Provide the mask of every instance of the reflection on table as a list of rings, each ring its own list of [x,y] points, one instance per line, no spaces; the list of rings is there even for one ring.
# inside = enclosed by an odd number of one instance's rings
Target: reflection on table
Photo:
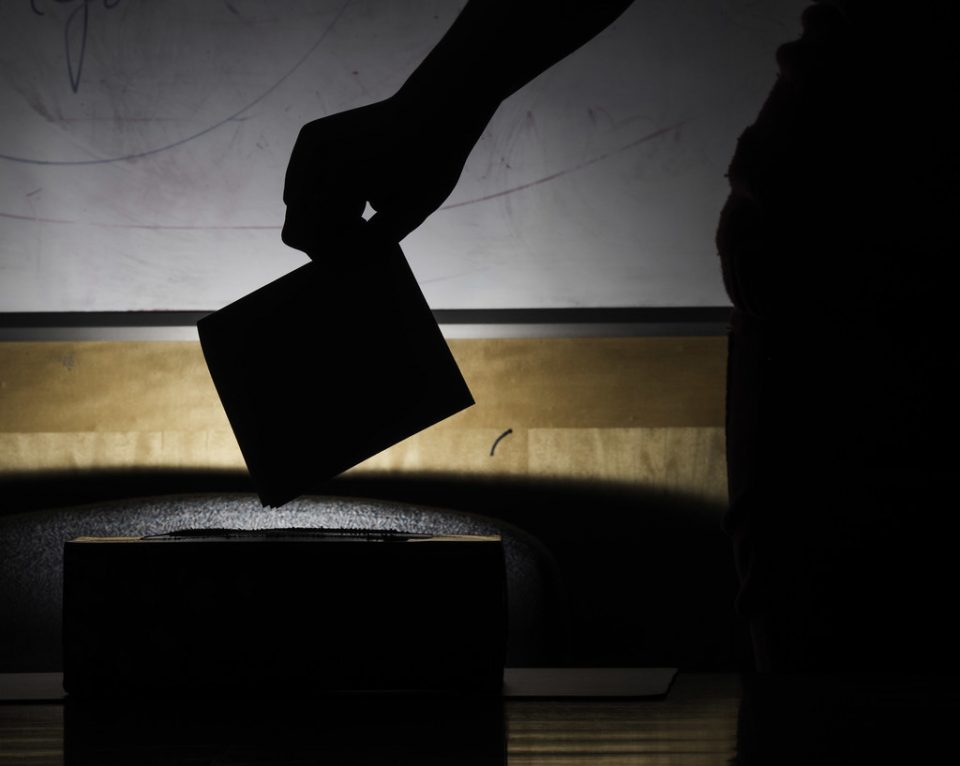
[[[391,699],[372,704],[347,698],[333,704],[307,700],[285,700],[255,708],[239,701],[225,701],[216,712],[207,703],[202,713],[186,705],[169,708],[164,716],[143,721],[145,709],[132,708],[98,724],[95,710],[80,711],[59,703],[0,703],[0,766],[62,764],[276,764],[490,764],[614,764],[690,766],[891,763],[926,764],[950,742],[960,702],[953,680],[934,676],[812,677],[769,677],[680,673],[666,699],[527,699],[471,701]]]
[[[679,676],[665,700],[430,700],[390,699],[375,701],[345,698],[332,705],[311,700],[284,700],[265,705],[223,700],[216,711],[207,703],[112,706],[106,703],[85,708],[46,703],[0,705],[0,766],[19,764],[123,764],[283,763],[498,764],[509,763],[654,763],[727,764],[734,752],[739,683],[735,676]]]

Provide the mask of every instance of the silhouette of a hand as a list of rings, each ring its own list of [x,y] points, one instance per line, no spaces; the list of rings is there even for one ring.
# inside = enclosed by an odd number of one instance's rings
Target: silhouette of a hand
[[[281,239],[289,246],[304,251],[314,260],[338,255],[339,246],[357,238],[373,236],[396,243],[418,226],[445,201],[456,184],[469,153],[484,129],[490,114],[446,107],[426,108],[396,97],[310,122],[301,129],[287,169],[284,192],[287,210]],[[377,213],[367,222],[362,219],[367,201]]]

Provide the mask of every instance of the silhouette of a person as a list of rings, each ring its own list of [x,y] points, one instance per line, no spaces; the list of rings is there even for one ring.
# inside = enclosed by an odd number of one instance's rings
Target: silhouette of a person
[[[754,124],[741,137],[729,173],[732,191],[721,217],[717,240],[727,289],[735,307],[728,360],[727,447],[730,505],[726,525],[734,540],[741,579],[739,610],[750,617],[757,665],[765,670],[927,670],[957,665],[957,631],[949,607],[959,585],[953,550],[954,517],[960,377],[949,309],[955,301],[960,236],[949,209],[957,203],[960,184],[956,107],[952,90],[960,73],[956,48],[957,8],[945,0],[924,0],[910,4],[835,0],[814,4],[803,13],[803,36],[778,50],[780,76]]]
[[[953,39],[958,12],[945,0],[898,4],[851,0],[822,0],[805,10],[802,37],[778,50],[780,75],[756,121],[741,138],[730,168],[731,195],[721,217],[717,240],[725,282],[734,307],[729,349],[727,448],[731,507],[726,518],[742,580],[738,608],[750,619],[758,667],[774,670],[906,667],[919,661],[952,662],[956,637],[948,607],[955,594],[951,500],[956,477],[960,380],[950,323],[957,266],[958,125],[953,106],[958,67]],[[471,0],[442,40],[392,99],[306,124],[296,142],[286,178],[284,242],[322,258],[321,240],[372,234],[398,240],[419,225],[451,193],[469,152],[501,100],[604,29],[630,4],[629,0]],[[360,218],[367,200],[377,212],[367,227]]]

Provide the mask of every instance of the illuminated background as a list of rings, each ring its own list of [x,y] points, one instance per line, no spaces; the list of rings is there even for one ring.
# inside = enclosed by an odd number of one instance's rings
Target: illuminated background
[[[0,5],[0,311],[213,310],[304,262],[279,242],[283,170],[300,124],[392,95],[450,24],[462,3],[434,0],[233,0],[222,2],[118,0],[92,1],[21,0]],[[403,243],[433,308],[726,305],[713,246],[714,227],[726,193],[725,171],[740,131],[752,120],[775,76],[775,46],[798,35],[802,0],[638,0],[611,28],[505,102],[473,152],[459,185],[441,211]]]

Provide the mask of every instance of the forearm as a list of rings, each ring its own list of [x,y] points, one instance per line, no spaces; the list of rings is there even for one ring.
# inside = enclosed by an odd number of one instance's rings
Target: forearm
[[[631,0],[470,0],[446,34],[400,90],[401,95],[421,105],[492,113],[500,102],[545,70],[594,37],[611,23],[631,4]]]

